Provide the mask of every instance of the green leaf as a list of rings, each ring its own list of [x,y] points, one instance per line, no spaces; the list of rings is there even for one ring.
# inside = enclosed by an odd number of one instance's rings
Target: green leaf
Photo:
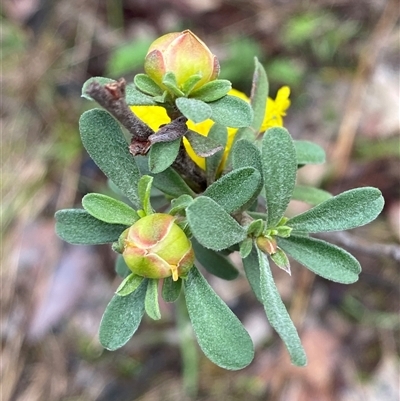
[[[309,210],[288,220],[287,225],[298,231],[310,233],[346,230],[364,225],[372,221],[379,215],[383,208],[384,204],[384,200],[381,193],[378,189],[371,187],[364,187],[347,191],[331,198]]]
[[[265,222],[261,219],[256,219],[258,220],[253,220],[247,227],[247,233],[248,235],[256,238],[258,237],[264,232],[265,228]]]
[[[236,141],[233,147],[231,152],[232,156],[232,168],[237,169],[244,167],[252,167],[257,170],[262,177],[263,172],[263,168],[260,150],[255,144],[247,140],[243,140]]]
[[[138,186],[139,198],[140,198],[145,215],[149,215],[153,213],[154,213],[154,211],[150,202],[151,193],[151,189],[153,180],[153,177],[147,175],[143,175],[139,181]]]
[[[155,174],[165,171],[175,160],[179,152],[181,138],[168,142],[163,142],[155,143],[151,146],[148,159],[150,171]]]
[[[175,103],[178,108],[184,116],[191,120],[195,123],[199,123],[208,119],[211,115],[211,110],[210,106],[206,103],[200,100],[189,98],[181,97],[176,99]]]
[[[162,80],[162,84],[165,85],[172,94],[177,97],[182,97],[186,95],[178,88],[178,87],[175,74],[170,71],[165,73]]]
[[[278,238],[278,245],[289,255],[303,265],[316,274],[329,280],[345,284],[355,283],[361,270],[359,262],[350,254],[344,250],[334,245],[328,243],[314,238],[292,235],[288,238]]]
[[[251,238],[246,238],[245,240],[240,243],[240,254],[243,260],[244,259],[250,254],[253,246],[253,239]]]
[[[291,199],[295,200],[302,201],[311,205],[317,205],[333,197],[329,192],[317,188],[306,186],[296,185]]]
[[[134,209],[133,209],[125,203],[105,195],[95,193],[91,193],[83,196],[82,203],[84,209],[97,219],[112,224],[121,224],[129,226],[133,225],[140,218]]]
[[[157,103],[152,97],[145,94],[138,90],[133,83],[126,85],[126,97],[125,99],[128,106],[152,106],[157,105]]]
[[[290,355],[292,363],[297,366],[305,366],[307,362],[305,353],[296,329],[289,315],[277,289],[270,269],[267,257],[257,248],[255,247],[259,263],[260,281],[260,289],[262,302],[268,319],[271,325],[276,331],[285,344]]]
[[[137,186],[140,176],[139,170],[132,156],[129,152],[128,145],[122,132],[118,124],[110,114],[103,110],[97,109],[92,109],[82,114],[79,123],[81,138],[84,146],[91,157],[98,166],[104,173],[128,198],[137,209],[140,205],[137,190]]]
[[[227,128],[219,124],[214,123],[210,129],[207,138],[211,139],[217,143],[217,144],[222,146],[222,150],[221,150],[210,156],[205,159],[207,183],[210,184],[214,181],[224,154],[223,150],[225,148],[227,141]]]
[[[247,257],[243,258],[243,265],[247,279],[249,283],[252,290],[259,302],[263,303],[261,287],[260,278],[260,268],[258,258],[257,250],[253,246],[250,252]]]
[[[242,206],[253,202],[258,195],[262,187],[261,184],[261,174],[252,167],[244,167],[232,171],[216,181],[206,189],[203,195],[212,199],[220,205],[227,213],[231,213],[241,208]]]
[[[312,142],[300,140],[293,141],[296,152],[297,161],[298,165],[315,164],[320,164],[324,163],[326,159],[325,152],[320,146]]]
[[[266,113],[266,107],[269,89],[268,79],[265,70],[256,57],[255,58],[255,69],[253,77],[251,98],[250,102],[254,112],[253,122],[252,122],[251,126],[255,133],[259,132]]]
[[[218,80],[210,81],[197,90],[191,93],[190,96],[199,100],[206,102],[210,102],[215,101],[221,98],[227,94],[232,88],[231,82],[227,80],[220,79]]]
[[[168,277],[163,280],[162,293],[162,297],[164,301],[170,303],[175,302],[178,298],[180,294],[182,285],[182,279],[179,278],[176,282],[171,278],[173,277]]]
[[[191,240],[192,244],[195,254],[197,260],[207,271],[216,276],[226,280],[233,280],[237,278],[239,273],[235,266],[226,258],[212,250],[205,248],[193,238]]]
[[[196,238],[204,247],[218,251],[229,247],[243,240],[246,236],[246,230],[241,226],[218,204],[210,198],[204,196],[200,196],[193,201],[191,205],[187,208],[186,213],[190,228],[193,234]]]
[[[237,97],[229,95],[226,95],[220,99],[213,102],[207,103],[212,109],[212,113],[210,118],[214,121],[224,126],[235,128],[245,127],[250,126],[253,119],[253,112],[251,106],[245,101]]]
[[[147,314],[151,319],[156,320],[161,319],[161,315],[159,307],[158,296],[158,285],[159,279],[148,279],[147,289],[145,299],[145,310]]]
[[[169,212],[170,215],[175,215],[180,213],[185,214],[185,209],[193,202],[193,198],[189,195],[183,194],[185,195],[182,195],[178,198],[172,200],[171,203],[171,208]]]
[[[225,369],[234,370],[242,369],[250,363],[254,356],[254,348],[250,337],[239,320],[227,306],[210,287],[207,282],[195,267],[190,270],[187,280],[184,281],[184,285],[186,302],[190,319],[199,344],[205,355],[215,364]]]
[[[139,276],[133,273],[131,273],[123,280],[119,286],[116,291],[116,294],[120,296],[126,296],[130,294],[136,290],[144,279],[144,277]]]
[[[194,74],[187,79],[182,86],[182,90],[187,97],[191,92],[196,85],[202,78],[202,74]]]
[[[188,141],[196,154],[201,157],[208,157],[213,155],[219,151],[223,150],[223,147],[218,143],[212,139],[207,136],[207,137],[197,133],[196,131],[188,130],[185,136]]]
[[[115,264],[115,270],[119,277],[125,278],[131,274],[131,270],[129,268],[126,264],[124,260],[122,254],[118,255]]]
[[[104,313],[100,324],[99,333],[99,339],[102,346],[107,349],[112,351],[121,347],[127,343],[136,331],[140,324],[144,311],[144,303],[147,286],[147,279],[144,279],[136,291],[126,296],[114,295],[107,307]]]
[[[277,266],[288,273],[290,276],[291,274],[290,263],[288,258],[284,251],[278,247],[277,246],[276,252],[270,255],[270,257]]]
[[[91,77],[84,83],[82,88],[81,97],[93,101],[93,100],[86,92],[87,89],[89,85],[93,82],[97,82],[101,85],[103,86],[103,85],[115,82],[117,82],[113,79],[112,79],[104,77]]]
[[[55,229],[58,236],[65,241],[72,244],[82,245],[111,243],[118,240],[119,237],[127,227],[126,225],[114,224],[110,224],[99,220],[92,216],[86,211],[82,209],[64,209],[55,213],[56,224]]]
[[[141,156],[136,156],[135,159],[139,167],[141,174],[145,175],[149,175],[153,177],[153,186],[157,188],[161,191],[167,195],[174,197],[179,197],[180,195],[187,194],[195,197],[195,194],[186,183],[182,178],[173,168],[169,168],[157,174],[152,174],[148,167],[148,158]]]
[[[152,96],[161,96],[163,93],[163,91],[148,75],[144,74],[136,74],[134,78],[134,83],[136,86],[140,91]]]
[[[290,135],[286,129],[279,127],[275,127],[267,130],[264,135],[262,141],[262,157],[266,198],[268,221],[268,228],[273,227],[281,220],[290,201],[295,186],[297,166],[295,149]]]

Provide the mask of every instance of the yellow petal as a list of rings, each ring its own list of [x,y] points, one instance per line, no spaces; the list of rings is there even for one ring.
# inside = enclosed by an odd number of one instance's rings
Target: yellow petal
[[[165,108],[158,106],[130,106],[133,113],[150,127],[153,131],[157,131],[161,125],[169,123],[171,120],[167,114]]]

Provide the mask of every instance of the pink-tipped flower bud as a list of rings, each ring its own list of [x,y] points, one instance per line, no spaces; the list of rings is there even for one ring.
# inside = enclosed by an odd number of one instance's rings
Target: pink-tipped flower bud
[[[194,262],[194,254],[191,243],[181,228],[174,222],[175,218],[171,215],[159,213],[144,216],[122,234],[122,239],[124,243],[124,247],[122,255],[127,265],[134,274],[148,278],[159,279],[171,276],[175,282],[179,277],[185,277],[192,266]]]
[[[145,71],[161,88],[166,89],[162,83],[164,73],[171,72],[175,74],[177,84],[180,89],[184,87],[184,83],[193,75],[198,74],[202,77],[193,89],[197,89],[209,82],[217,78],[220,70],[219,63],[216,57],[200,39],[189,30],[186,30],[181,33],[177,32],[164,35],[153,42],[150,47],[146,56],[144,66]]]

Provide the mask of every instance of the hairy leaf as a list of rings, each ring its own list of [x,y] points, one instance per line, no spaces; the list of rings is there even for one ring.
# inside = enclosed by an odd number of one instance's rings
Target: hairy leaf
[[[190,228],[193,234],[196,238],[204,247],[215,250],[220,250],[228,248],[233,245],[238,243],[246,237],[246,230],[235,221],[221,206],[211,199],[204,196],[200,196],[193,201],[191,205],[187,208],[186,213]]]
[[[372,221],[379,215],[383,208],[384,204],[384,200],[381,193],[378,189],[371,187],[364,187],[346,191],[323,202],[311,209],[291,219],[285,224],[298,231],[312,233],[330,231],[336,231],[345,230],[364,225]]]
[[[176,282],[171,278],[173,277],[168,277],[163,280],[162,293],[162,297],[164,301],[169,303],[174,302],[177,300],[180,294],[182,285],[182,279],[179,278]]]
[[[64,209],[55,213],[56,224],[55,229],[58,236],[65,241],[72,244],[82,245],[111,243],[117,241],[122,232],[128,227],[127,225],[111,224],[101,221],[89,214],[86,210],[80,209]]]
[[[293,142],[296,150],[296,154],[297,160],[298,165],[315,164],[321,164],[325,162],[325,151],[318,145],[312,142],[301,140],[295,140]]]
[[[258,171],[251,167],[244,167],[232,171],[216,181],[206,189],[203,195],[212,199],[220,205],[227,213],[231,213],[239,209],[250,201],[253,202],[261,190],[261,177]]]
[[[99,333],[99,339],[102,346],[107,349],[112,351],[121,347],[127,343],[136,331],[140,324],[144,311],[144,304],[147,286],[147,279],[144,279],[137,290],[126,296],[114,295],[107,307],[104,313],[100,324]]]
[[[209,272],[216,276],[226,280],[233,280],[237,278],[239,273],[235,266],[226,258],[220,254],[212,250],[208,249],[204,247],[196,241],[193,237],[191,241],[195,254],[196,258],[205,269]]]
[[[159,307],[158,296],[158,285],[159,279],[148,279],[147,289],[145,299],[145,310],[147,314],[151,319],[156,320],[161,319],[161,315]]]
[[[296,185],[293,194],[292,199],[302,201],[311,205],[317,205],[333,197],[329,192],[317,188],[306,186]]]
[[[181,97],[175,100],[176,105],[183,115],[195,123],[199,123],[208,119],[211,115],[211,109],[209,105],[201,100],[189,98]]]
[[[227,94],[231,90],[232,86],[231,81],[220,79],[216,79],[218,80],[211,81],[202,86],[198,89],[194,91],[189,95],[192,97],[201,100],[205,102],[211,102],[219,99]]]
[[[85,210],[89,212],[95,218],[102,221],[113,224],[121,224],[129,226],[133,225],[140,218],[134,209],[133,209],[125,203],[105,195],[96,193],[91,193],[84,196],[82,200],[82,204]]]
[[[155,143],[151,146],[148,159],[149,163],[149,170],[154,174],[162,172],[172,165],[178,155],[181,141],[181,138],[176,139],[176,140],[168,142],[163,142]]]
[[[199,344],[205,355],[213,362],[219,366],[226,369],[235,370],[241,369],[248,365],[252,360],[254,356],[254,351],[252,342],[250,337],[239,320],[227,306],[212,289],[207,282],[195,267],[190,270],[187,280],[184,281],[185,297],[189,315],[193,328]]]
[[[288,238],[278,238],[278,244],[286,253],[313,272],[318,275],[332,281],[347,284],[356,282],[361,269],[359,262],[350,254],[341,248],[318,239],[300,236],[292,235]]]
[[[133,203],[136,208],[140,207],[140,203],[137,192],[137,184],[140,177],[139,170],[132,156],[129,152],[128,145],[118,124],[112,116],[104,110],[96,109],[92,109],[82,114],[79,124],[82,142],[87,151],[93,160],[104,173],[128,198]]]
[[[251,106],[245,101],[239,98],[234,96],[227,95],[214,102],[206,103],[212,108],[212,113],[210,118],[214,121],[224,126],[235,128],[246,127],[250,125],[253,119],[253,112]]]
[[[290,135],[286,129],[279,127],[275,127],[267,130],[264,135],[262,141],[262,151],[263,173],[266,197],[268,220],[268,228],[273,227],[281,220],[290,201],[295,186],[297,166],[295,149]]]

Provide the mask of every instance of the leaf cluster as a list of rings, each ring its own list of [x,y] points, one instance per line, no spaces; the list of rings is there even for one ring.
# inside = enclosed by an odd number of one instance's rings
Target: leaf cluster
[[[118,122],[105,110],[93,109],[84,113],[79,122],[82,141],[92,159],[125,197],[128,203],[100,194],[88,194],[82,200],[83,209],[62,210],[56,213],[56,231],[61,238],[72,244],[94,244],[113,243],[113,249],[120,253],[123,246],[120,237],[124,231],[142,217],[154,212],[151,202],[151,186],[158,188],[170,202],[169,212],[191,239],[197,260],[186,278],[157,280],[137,276],[130,271],[119,254],[115,270],[124,279],[105,311],[100,328],[100,342],[107,349],[114,350],[124,345],[136,331],[145,312],[152,319],[161,319],[157,286],[162,285],[161,295],[165,302],[175,302],[181,295],[185,299],[190,319],[200,347],[210,360],[225,369],[241,369],[250,363],[254,355],[253,344],[243,325],[209,285],[201,272],[201,268],[223,279],[234,280],[240,273],[226,256],[235,251],[240,251],[247,280],[256,297],[264,307],[267,318],[285,344],[294,365],[306,365],[306,357],[296,330],[276,287],[270,262],[290,273],[289,256],[318,275],[332,281],[347,284],[355,282],[362,269],[358,261],[343,249],[309,235],[319,232],[345,230],[367,224],[378,216],[384,203],[380,190],[370,187],[354,189],[335,196],[317,189],[296,185],[297,169],[304,165],[325,162],[325,154],[322,148],[310,142],[293,140],[288,131],[281,127],[270,128],[257,140],[265,110],[268,93],[268,82],[264,69],[257,60],[250,104],[226,94],[227,84],[219,82],[211,89],[205,85],[197,95],[176,97],[174,105],[181,115],[197,123],[209,118],[215,121],[206,140],[195,132],[188,132],[186,136],[196,153],[207,156],[204,174],[207,185],[199,192],[172,166],[181,149],[180,139],[154,144],[148,157],[130,155],[128,144]],[[127,85],[126,100],[129,105],[163,105],[168,109],[169,100],[142,74],[138,74],[133,84]],[[240,127],[227,159],[226,169],[223,173],[217,171],[226,145],[226,127]],[[309,211],[289,219],[284,216],[291,199],[303,200],[313,206]],[[111,82],[104,78],[94,78],[103,83]],[[213,97],[213,89],[220,94]]]

